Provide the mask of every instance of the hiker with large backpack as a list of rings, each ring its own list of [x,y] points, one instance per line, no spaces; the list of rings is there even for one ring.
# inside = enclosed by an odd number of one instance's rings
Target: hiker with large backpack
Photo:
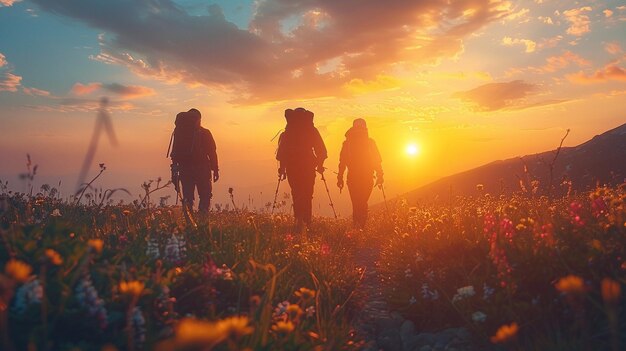
[[[353,127],[348,130],[345,135],[346,139],[343,144],[341,149],[337,185],[341,190],[344,186],[344,172],[348,169],[347,182],[348,188],[353,208],[353,223],[356,228],[364,229],[368,214],[368,200],[371,194],[374,184],[374,173],[376,173],[376,185],[381,186],[384,182],[383,178],[382,161],[381,156],[374,140],[369,137],[366,121],[361,118],[353,120]]]
[[[312,214],[312,202],[316,171],[323,175],[324,169],[323,165],[327,155],[327,151],[320,134],[313,122],[314,113],[303,108],[296,108],[295,110],[289,109],[285,110],[285,116],[287,123],[285,130],[279,137],[279,144],[276,157],[280,164],[278,169],[279,181],[287,179],[291,189],[295,221],[295,232],[302,232],[310,225]]]
[[[170,142],[171,152],[167,154],[171,157],[172,180],[178,193],[182,186],[182,200],[184,208],[186,214],[193,209],[195,191],[198,190],[199,202],[198,209],[200,213],[208,213],[212,191],[212,182],[217,182],[219,178],[218,162],[215,141],[210,131],[201,126],[201,112],[193,108],[188,111],[179,113],[176,117],[175,128]]]

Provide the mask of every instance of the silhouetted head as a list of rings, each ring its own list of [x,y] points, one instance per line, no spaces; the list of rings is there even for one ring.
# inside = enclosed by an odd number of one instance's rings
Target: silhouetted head
[[[358,129],[367,129],[366,121],[364,119],[360,118],[353,120],[353,128]]]

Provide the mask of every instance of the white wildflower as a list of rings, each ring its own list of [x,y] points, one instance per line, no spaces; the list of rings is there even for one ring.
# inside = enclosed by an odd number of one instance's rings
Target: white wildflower
[[[462,287],[457,289],[457,292],[454,296],[452,301],[455,302],[468,298],[475,295],[475,291],[473,286],[469,286]]]
[[[486,319],[486,314],[480,311],[479,311],[472,313],[472,320],[475,322],[484,322]]]

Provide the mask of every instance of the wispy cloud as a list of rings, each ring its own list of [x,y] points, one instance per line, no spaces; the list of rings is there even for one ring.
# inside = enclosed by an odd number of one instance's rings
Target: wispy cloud
[[[620,67],[616,64],[610,64],[598,70],[591,74],[586,74],[581,71],[577,73],[566,76],[571,82],[583,84],[594,83],[599,83],[608,81],[613,80],[626,82],[626,69]]]
[[[0,0],[0,7],[7,7],[11,6],[16,3],[20,2],[22,0]]]
[[[72,94],[80,96],[92,94],[98,92],[105,93],[107,92],[116,94],[124,98],[130,99],[144,97],[153,95],[156,93],[154,89],[147,87],[135,85],[124,85],[117,83],[105,84],[98,82],[93,82],[85,84],[78,82],[74,84],[71,90]]]
[[[489,83],[470,90],[454,93],[453,97],[472,103],[479,111],[491,111],[498,110],[513,106],[518,102],[537,89],[536,85],[525,82],[521,80],[515,80],[515,81],[499,83]]]
[[[549,73],[558,71],[567,67],[571,65],[571,64],[575,64],[581,67],[584,66],[589,66],[591,62],[574,53],[570,51],[565,51],[563,54],[559,55],[550,56],[546,58],[546,62],[543,66],[530,68],[531,71],[538,73]]]
[[[0,91],[16,92],[21,85],[22,77],[14,74],[10,72],[0,72]]]
[[[5,56],[1,53],[0,54],[0,68],[5,67],[3,66],[7,65],[7,61]]]
[[[614,55],[622,53],[622,49],[619,43],[617,42],[610,42],[605,44],[605,51],[609,53],[610,54]]]
[[[77,19],[106,32],[101,38],[101,52],[92,58],[108,63],[125,65],[137,74],[165,80],[218,87],[234,92],[240,102],[256,102],[346,94],[346,84],[356,79],[375,82],[380,75],[390,74],[398,64],[409,65],[433,64],[462,52],[464,39],[489,23],[504,18],[513,12],[511,3],[499,0],[477,0],[466,2],[351,0],[333,1],[327,0],[257,1],[249,28],[240,28],[226,19],[219,6],[211,4],[207,15],[190,15],[170,0],[122,2],[118,1],[98,2],[47,0],[33,0],[43,10]]]
[[[34,88],[24,87],[22,90],[25,94],[33,96],[49,96],[52,94],[48,91],[36,88]]]
[[[528,101],[527,97],[538,92],[539,86],[520,80],[497,83],[490,83],[482,85],[470,90],[454,93],[452,97],[469,102],[476,111],[518,110],[561,103],[566,100],[556,100],[556,99],[536,101]]]
[[[101,83],[94,82],[86,84],[83,84],[79,82],[75,83],[71,90],[71,93],[75,95],[87,95],[92,93],[96,91],[101,88]]]
[[[526,53],[530,53],[534,52],[537,46],[536,42],[532,40],[528,39],[522,39],[512,38],[507,36],[503,38],[501,42],[504,46],[508,46],[521,45],[525,46],[525,51]]]
[[[570,25],[566,32],[571,35],[576,36],[581,36],[589,32],[590,32],[590,22],[589,16],[585,13],[592,11],[592,7],[587,6],[575,9],[571,9],[563,12],[564,17],[570,24]]]

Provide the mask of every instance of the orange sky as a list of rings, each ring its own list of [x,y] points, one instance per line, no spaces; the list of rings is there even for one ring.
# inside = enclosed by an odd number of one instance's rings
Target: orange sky
[[[568,127],[572,131],[564,145],[575,145],[626,122],[626,57],[625,50],[626,8],[621,2],[463,1],[452,4],[400,2],[381,7],[379,1],[346,1],[340,5],[327,1],[294,1],[289,8],[274,0],[255,4],[238,0],[239,8],[222,2],[207,9],[196,7],[197,1],[164,1],[159,13],[135,3],[128,14],[144,13],[144,20],[130,21],[106,15],[115,8],[90,9],[86,4],[67,5],[59,1],[2,1],[0,7],[0,26],[25,27],[0,48],[0,177],[18,191],[25,187],[16,176],[25,169],[26,152],[40,166],[36,184],[62,182],[65,196],[71,192],[93,129],[100,95],[112,99],[110,111],[120,145],[115,148],[103,137],[94,161],[108,165],[99,185],[105,188],[127,187],[136,198],[143,180],[169,176],[169,163],[165,156],[175,114],[194,106],[203,113],[203,125],[211,130],[217,142],[222,178],[215,188],[216,202],[227,202],[227,187],[233,187],[240,205],[252,198],[254,208],[272,200],[276,180],[275,143],[269,140],[284,126],[283,110],[300,106],[315,112],[317,125],[329,149],[328,171],[336,170],[340,145],[354,118],[364,117],[382,153],[388,197],[400,194],[430,181],[495,160],[554,149]],[[28,30],[37,30],[42,39],[71,28],[76,37],[67,34],[58,44],[23,46],[19,40],[30,38]],[[349,215],[348,194],[338,194],[333,173],[328,175],[332,197],[338,202],[342,215]],[[317,213],[330,214],[326,195],[318,180],[315,198]],[[411,158],[404,150],[412,142],[421,148],[420,154]],[[381,201],[381,194],[375,190],[371,202]],[[167,28],[155,26],[163,21]]]

